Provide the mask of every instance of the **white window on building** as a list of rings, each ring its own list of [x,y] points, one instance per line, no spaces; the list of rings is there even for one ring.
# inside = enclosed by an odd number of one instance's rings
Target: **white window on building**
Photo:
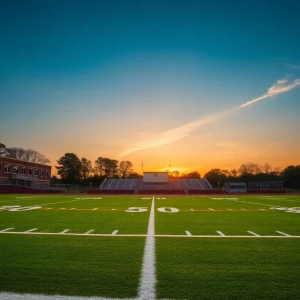
[[[46,172],[46,178],[50,177],[49,176],[49,172],[47,170]]]
[[[44,177],[44,171],[42,169],[40,172],[40,176],[43,177]]]
[[[34,176],[38,176],[38,170],[36,168],[34,171]]]
[[[32,175],[32,169],[28,169],[28,175]]]
[[[26,168],[23,167],[21,173],[22,175],[26,175]]]
[[[14,174],[18,174],[19,167],[18,166],[14,166],[13,171]]]
[[[9,165],[5,165],[4,173],[5,172],[6,173],[10,173],[11,169],[11,166]]]

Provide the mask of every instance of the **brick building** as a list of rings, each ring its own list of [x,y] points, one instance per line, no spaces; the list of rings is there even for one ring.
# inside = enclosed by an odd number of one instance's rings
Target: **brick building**
[[[51,166],[35,163],[19,160],[7,157],[0,157],[0,185],[16,185],[29,187],[37,189],[50,189]]]

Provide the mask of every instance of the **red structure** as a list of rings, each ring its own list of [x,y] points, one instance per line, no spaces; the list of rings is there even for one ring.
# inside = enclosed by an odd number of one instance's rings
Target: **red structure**
[[[3,186],[8,185],[21,186],[34,189],[45,190],[50,188],[51,166],[19,160],[7,157],[0,157],[0,185]]]

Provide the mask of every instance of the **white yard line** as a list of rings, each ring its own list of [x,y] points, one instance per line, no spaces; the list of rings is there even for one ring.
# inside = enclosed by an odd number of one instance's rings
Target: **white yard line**
[[[191,232],[189,231],[185,231],[186,235],[188,236],[192,236]]]
[[[260,203],[247,201],[239,200],[230,200],[233,201],[240,203],[246,203],[258,205],[267,206],[271,208],[269,209],[275,209],[279,210],[286,211],[288,208],[276,205],[272,205]],[[259,209],[262,210],[267,210],[265,209]],[[226,200],[225,197],[224,200]]]
[[[2,200],[1,199],[0,204],[6,202],[13,202],[11,201],[23,202],[22,199],[24,199],[24,201],[29,200],[37,199],[41,198],[45,198],[44,199],[48,197],[49,196],[37,196],[39,197],[34,196],[32,197],[17,197],[14,199],[6,200]]]
[[[77,199],[73,200],[63,201],[48,203],[44,204],[34,204],[37,205],[42,206],[54,204],[65,203],[78,201],[87,200],[85,199]],[[25,202],[20,199],[17,200],[12,200],[0,201],[1,202],[9,202],[14,201]],[[30,200],[32,199],[27,199]]]
[[[85,233],[85,234],[89,234],[95,231],[96,230],[93,229],[89,230],[86,232]]]
[[[279,231],[275,231],[278,233],[283,235],[284,236],[290,236],[292,235]]]
[[[53,233],[47,232],[8,232],[1,232],[0,230],[0,234],[8,234],[23,235],[21,234],[28,235],[48,235],[59,236],[63,234],[65,236],[84,236],[103,237],[147,237],[147,235],[145,234],[123,234],[119,235],[103,234],[88,234],[88,235],[84,233],[67,233],[68,230],[64,232],[57,232]]]
[[[7,228],[0,231],[0,232],[4,232],[8,231],[12,229],[15,229],[13,228]]]
[[[280,206],[272,205],[259,203],[246,201],[242,200],[230,200],[233,201],[240,203],[240,202],[245,203],[253,204],[266,206],[273,207],[282,207]]]
[[[118,232],[118,230],[114,230],[111,234],[112,235],[116,235]]]
[[[99,208],[94,208],[91,210],[97,210]]]
[[[242,235],[230,235],[232,236],[227,235],[223,236],[219,235],[194,235],[190,236],[184,235],[155,235],[155,237],[160,238],[205,238],[223,238],[221,239],[228,238],[232,239],[237,238],[256,238],[254,239],[260,238],[262,239],[267,238],[278,239],[276,238],[287,239],[291,239],[296,238],[296,239],[300,238],[300,236],[282,236],[276,235],[262,236]]]
[[[246,231],[249,233],[253,235],[254,236],[261,236],[251,231]]]
[[[39,228],[35,228],[25,231],[25,233],[32,232],[38,229]]]
[[[145,245],[144,252],[143,262],[141,275],[140,284],[138,292],[138,299],[143,300],[155,300],[155,288],[156,278],[155,255],[155,209],[154,198],[153,196],[149,220],[147,236]]]
[[[74,199],[76,200],[71,200],[65,201],[55,202],[43,204],[37,204],[40,206],[44,206],[53,204],[68,203],[70,202],[83,201],[87,199]]]
[[[117,298],[97,297],[88,297],[72,296],[68,296],[52,295],[54,296],[39,294],[20,294],[5,292],[0,292],[0,299],[11,300],[136,300],[138,299],[128,298],[120,298],[122,299]]]
[[[215,210],[211,208],[207,208],[211,211],[215,211]]]
[[[220,231],[217,231],[218,234],[223,237],[226,235]]]
[[[59,233],[62,234],[63,234],[69,231],[71,229],[66,229],[61,232]]]
[[[25,235],[46,235],[61,236],[62,234],[65,236],[80,236],[85,237],[89,236],[94,237],[114,237],[118,238],[127,237],[147,237],[147,235],[145,234],[119,234],[115,235],[109,234],[87,234],[89,235],[82,233],[64,233],[64,231],[59,233],[37,232],[14,232],[8,231],[6,232],[0,231],[0,234],[4,234]],[[217,238],[300,238],[300,235],[296,236],[290,235],[284,236],[286,235],[273,235],[263,236],[241,235],[223,235],[225,236],[219,235],[194,235],[190,236],[186,235],[174,235],[162,234],[160,235],[154,235],[154,237],[161,238]],[[65,231],[66,232],[70,230]]]
[[[29,199],[34,198],[32,199],[45,198],[49,197],[47,196],[25,196],[27,197],[23,196],[25,197],[16,197],[16,199]]]

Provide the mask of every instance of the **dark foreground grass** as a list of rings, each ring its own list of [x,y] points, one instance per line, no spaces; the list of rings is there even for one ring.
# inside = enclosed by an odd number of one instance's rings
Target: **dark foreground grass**
[[[157,267],[157,294],[158,298],[185,299],[228,299],[232,300],[251,299],[300,299],[300,240],[262,239],[228,239],[224,240],[202,239],[168,239],[156,238]]]
[[[52,236],[28,236],[0,235],[1,270],[0,275],[0,290],[21,293],[35,293],[69,295],[120,297],[136,297],[139,282],[145,238],[108,238]]]

